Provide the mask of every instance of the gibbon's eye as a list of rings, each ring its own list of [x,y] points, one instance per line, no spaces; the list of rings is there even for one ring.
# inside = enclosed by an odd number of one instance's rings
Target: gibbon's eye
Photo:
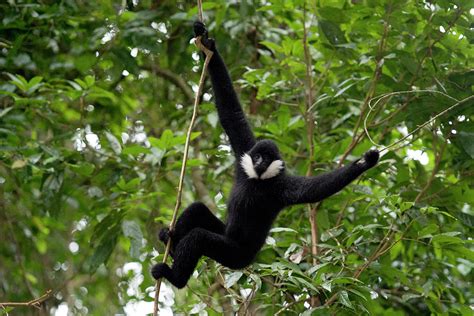
[[[255,165],[259,165],[263,160],[262,156],[260,154],[256,154],[254,157]]]

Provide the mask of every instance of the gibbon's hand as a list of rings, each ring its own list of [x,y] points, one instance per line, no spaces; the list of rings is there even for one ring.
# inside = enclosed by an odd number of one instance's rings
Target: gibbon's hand
[[[162,242],[166,244],[171,237],[172,240],[174,236],[173,235],[174,231],[172,231],[168,228],[164,228],[160,230],[159,234],[159,238]]]
[[[208,32],[203,23],[199,21],[195,21],[197,22],[194,22],[194,29],[195,37],[201,36],[201,41],[204,46],[209,49],[209,50],[214,51],[215,47],[215,43],[214,39],[212,39],[208,38]]]
[[[365,153],[363,158],[358,161],[357,164],[362,165],[366,168],[368,169],[371,168],[376,165],[379,159],[379,152],[376,150],[370,150]]]

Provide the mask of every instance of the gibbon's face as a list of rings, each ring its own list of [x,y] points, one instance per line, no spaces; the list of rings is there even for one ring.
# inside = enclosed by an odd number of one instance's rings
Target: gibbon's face
[[[263,180],[272,178],[280,174],[284,169],[284,162],[282,161],[276,144],[269,140],[264,140],[258,142],[249,152],[244,154],[241,158],[241,165],[248,178],[253,179],[258,179]]]

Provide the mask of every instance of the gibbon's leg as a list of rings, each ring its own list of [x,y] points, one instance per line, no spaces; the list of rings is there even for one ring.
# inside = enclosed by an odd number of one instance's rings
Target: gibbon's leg
[[[175,246],[174,261],[171,268],[166,264],[162,263],[155,265],[152,269],[152,274],[155,279],[164,277],[177,288],[181,288],[186,285],[194,270],[201,256],[206,256],[226,266],[233,268],[240,268],[244,267],[250,263],[252,258],[246,254],[240,246],[224,235],[217,234],[206,230],[202,228],[194,228]]]
[[[224,234],[225,228],[225,224],[214,215],[205,204],[199,202],[195,202],[185,209],[177,221],[175,227],[171,233],[168,228],[162,229],[159,234],[159,237],[162,242],[166,244],[171,236],[172,244],[172,258],[174,255],[174,246],[178,244],[181,239],[185,236],[193,229],[199,227],[218,234]]]

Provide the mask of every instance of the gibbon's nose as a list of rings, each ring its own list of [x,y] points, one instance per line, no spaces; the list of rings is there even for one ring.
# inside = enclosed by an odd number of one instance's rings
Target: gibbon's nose
[[[258,155],[257,158],[254,159],[253,164],[256,167],[260,165],[261,165],[262,161],[263,163],[263,159],[262,157]]]
[[[254,167],[255,171],[257,174],[260,179],[260,177],[265,171],[266,171],[268,166],[264,165],[266,164],[258,163],[260,164],[255,164]]]

